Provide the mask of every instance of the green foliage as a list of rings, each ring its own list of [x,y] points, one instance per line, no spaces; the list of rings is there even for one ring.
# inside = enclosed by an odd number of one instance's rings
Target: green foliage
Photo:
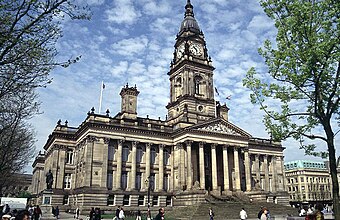
[[[20,191],[17,196],[19,198],[31,198],[31,193],[27,191]]]
[[[273,20],[278,31],[275,46],[268,39],[264,44],[263,48],[259,48],[259,53],[265,60],[268,71],[269,77],[264,77],[265,73],[258,73],[253,67],[249,71],[242,83],[252,91],[251,98],[252,103],[260,105],[265,114],[263,121],[267,129],[275,140],[283,140],[289,137],[296,139],[300,144],[300,148],[305,150],[306,154],[317,156],[324,158],[328,156],[333,188],[333,199],[335,206],[336,219],[340,219],[339,188],[336,169],[335,142],[335,135],[339,132],[340,64],[340,1],[334,0],[261,0],[260,3],[267,15]],[[317,139],[323,141],[327,144],[327,152],[319,152],[313,141]],[[310,140],[307,144],[306,139]],[[337,123],[338,127],[333,125]]]
[[[57,66],[66,67],[73,63],[78,61],[79,57],[71,60],[60,62],[54,60],[57,54],[56,45],[57,40],[62,36],[62,20],[66,17],[73,19],[90,19],[90,14],[88,8],[78,6],[71,0],[9,0],[5,1],[0,1],[0,159],[0,176],[2,176],[0,183],[0,190],[4,184],[6,178],[16,172],[19,172],[28,163],[32,156],[34,151],[34,131],[26,121],[39,112],[39,101],[38,103],[35,89],[38,87],[44,87],[52,82],[49,75],[50,71]]]

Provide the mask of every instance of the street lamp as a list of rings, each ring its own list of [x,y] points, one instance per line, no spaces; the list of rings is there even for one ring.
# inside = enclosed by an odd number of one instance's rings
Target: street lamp
[[[149,175],[145,181],[145,184],[148,189],[147,194],[147,199],[148,207],[147,211],[148,209],[147,214],[147,219],[151,218],[150,203],[150,197],[151,183],[152,185],[150,178],[150,177]]]

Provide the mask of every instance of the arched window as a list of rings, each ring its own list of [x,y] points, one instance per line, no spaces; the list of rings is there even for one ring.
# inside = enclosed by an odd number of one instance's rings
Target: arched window
[[[137,147],[137,153],[136,151],[137,155],[135,156],[137,156],[136,160],[138,160],[135,162],[140,163],[142,162],[143,152],[143,148],[141,147]]]
[[[127,162],[128,160],[129,151],[129,147],[127,146],[123,146],[122,159],[123,162]]]
[[[168,149],[164,149],[164,165],[168,165],[169,164],[170,154],[169,150]]]
[[[155,164],[156,156],[156,150],[153,146],[151,149],[150,156],[150,161],[151,159],[150,163],[152,164]]]
[[[195,90],[195,94],[200,94],[201,90],[200,92],[200,86],[202,79],[202,77],[201,76],[197,76],[194,78]]]

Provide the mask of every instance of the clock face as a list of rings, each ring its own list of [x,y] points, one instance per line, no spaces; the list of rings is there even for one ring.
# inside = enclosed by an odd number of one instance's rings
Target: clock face
[[[183,42],[177,49],[177,53],[176,54],[178,59],[182,57],[184,55],[185,49],[185,45]]]
[[[203,54],[203,50],[201,45],[196,43],[194,43],[190,45],[189,49],[190,53],[197,56],[201,56]]]

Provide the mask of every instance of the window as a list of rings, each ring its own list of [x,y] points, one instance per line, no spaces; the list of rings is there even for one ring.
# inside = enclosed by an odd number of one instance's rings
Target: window
[[[171,206],[172,204],[172,200],[171,196],[167,196],[166,199],[166,206]]]
[[[69,196],[68,195],[64,195],[63,200],[63,205],[68,205],[69,203]]]
[[[169,189],[169,176],[170,175],[166,174],[164,176],[164,182],[163,180],[164,186],[163,187],[165,191],[168,191]]]
[[[164,152],[164,165],[168,165],[169,164],[170,154],[168,149],[165,149]]]
[[[137,155],[136,161],[137,163],[141,163],[142,161],[143,151],[142,147],[137,147],[137,152],[135,153],[137,153],[136,157]]]
[[[200,76],[196,76],[194,80],[195,86],[195,94],[200,94],[201,90],[200,92],[200,84],[202,80],[202,77]]]
[[[113,171],[109,171],[109,173],[107,175],[107,187],[108,189],[112,189],[113,185]]]
[[[114,195],[112,194],[111,193],[108,197],[107,201],[107,205],[112,206],[114,205]]]
[[[73,164],[73,150],[72,149],[68,149],[66,153],[66,164]]]
[[[64,177],[64,189],[70,189],[71,187],[71,174],[70,173],[66,173]]]
[[[300,180],[302,182],[304,182],[304,177],[301,177]]]
[[[139,195],[138,200],[138,206],[143,206],[144,204],[144,196],[143,195]]]
[[[123,200],[123,205],[126,206],[130,205],[130,195],[124,195]]]
[[[136,190],[140,190],[141,189],[141,185],[142,175],[140,172],[137,172],[136,179],[136,187],[135,185],[136,189]]]
[[[153,146],[151,149],[150,155],[150,159],[151,161],[150,162],[151,164],[155,164],[156,158],[156,150]]]
[[[158,206],[158,196],[153,196],[152,201],[152,206]]]
[[[113,145],[109,145],[108,148],[108,160],[112,160],[110,161],[114,160],[115,148]]]
[[[127,187],[127,178],[128,176],[127,172],[122,172],[121,181],[121,187],[124,191]]]
[[[151,173],[150,176],[149,180],[150,182],[149,181],[150,186],[150,190],[153,191],[154,189],[155,183],[156,185],[155,178],[155,173]]]
[[[129,151],[129,147],[128,146],[124,146],[123,149],[122,156],[122,160],[123,162],[127,162],[128,160]]]

